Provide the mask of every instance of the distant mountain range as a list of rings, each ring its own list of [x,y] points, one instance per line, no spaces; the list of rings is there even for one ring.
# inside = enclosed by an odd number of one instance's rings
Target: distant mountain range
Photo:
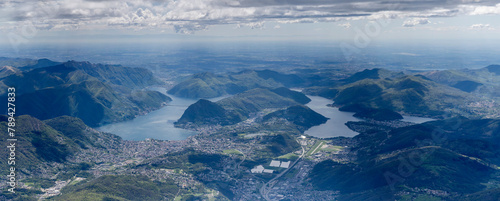
[[[484,108],[478,108],[474,110],[467,110],[469,104],[491,101],[495,96],[500,97],[500,86],[493,84],[500,80],[500,76],[496,76],[493,72],[497,68],[493,65],[486,68],[475,70],[437,71],[420,73],[408,74],[380,69],[369,69],[358,72],[344,79],[337,80],[332,84],[328,86],[313,86],[305,88],[303,92],[307,94],[322,96],[333,100],[335,105],[346,111],[357,112],[355,108],[360,107],[374,109],[382,109],[389,110],[400,113],[438,118],[445,116],[490,117],[495,116],[494,111],[489,111]],[[485,81],[489,79],[493,79],[490,81]]]
[[[161,83],[149,70],[111,65],[93,64],[86,62],[70,61],[53,66],[36,68],[32,70],[19,72],[0,79],[0,96],[6,96],[7,87],[16,87],[16,96],[17,114],[28,114],[43,120],[65,115],[79,117],[87,124],[91,126],[97,126],[102,124],[130,119],[140,114],[157,109],[172,99],[156,91],[143,91],[142,88],[152,85]],[[7,98],[0,98],[0,104],[6,104]]]
[[[459,106],[464,104],[463,100],[468,99],[468,94],[457,89],[450,87],[438,84],[434,82],[418,76],[409,75],[393,79],[365,79],[339,87],[339,92],[334,99],[336,105],[346,106],[354,104],[363,105],[368,108],[374,108],[387,109],[404,112],[409,114],[413,114],[429,116],[438,116],[444,114],[444,111],[452,109],[451,105]]]
[[[53,61],[45,58],[41,59],[36,59],[20,58],[16,58],[0,57],[0,67],[5,66],[10,66],[18,69],[21,71],[28,71],[36,68],[52,66],[57,65],[63,63],[61,62]]]
[[[421,74],[438,83],[450,86],[461,90],[467,92],[475,94],[479,94],[483,96],[494,97],[500,97],[500,65],[491,65],[484,68],[478,69],[459,69],[455,70],[433,71],[421,73]]]
[[[196,74],[184,81],[178,84],[168,91],[168,93],[176,96],[188,98],[211,98],[231,94],[235,94],[256,88],[270,88],[299,86],[305,82],[299,76],[291,74],[284,74],[269,70],[255,71],[247,70],[236,73],[230,73],[226,75],[218,75],[211,73],[204,73]]]

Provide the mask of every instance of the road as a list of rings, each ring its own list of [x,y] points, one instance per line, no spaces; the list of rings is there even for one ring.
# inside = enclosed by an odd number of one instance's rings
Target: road
[[[242,154],[243,155],[243,159],[237,166],[238,171],[240,169],[240,165],[246,160],[246,155],[241,151],[237,149],[234,150],[236,150]]]
[[[302,153],[299,158],[294,161],[289,167],[265,184],[261,187],[259,191],[262,197],[267,201],[271,201],[268,196],[269,192],[274,185],[272,183],[285,174],[291,169],[292,169],[295,164],[306,154],[304,146],[301,146],[302,150]],[[301,143],[299,142],[298,142],[299,144]]]

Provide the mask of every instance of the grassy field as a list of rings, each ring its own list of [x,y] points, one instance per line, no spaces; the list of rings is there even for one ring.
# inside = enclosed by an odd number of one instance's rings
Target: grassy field
[[[296,160],[299,156],[293,153],[289,153],[278,157],[278,159],[282,159],[291,160],[291,161]]]
[[[322,150],[326,152],[336,152],[340,151],[344,149],[344,147],[340,146],[336,146],[328,145],[328,147],[324,148],[319,148]]]
[[[187,194],[185,194],[181,196],[176,196],[174,199],[174,201],[193,200],[205,200],[210,201],[223,200],[227,200],[224,198],[219,196],[220,194],[218,191],[211,189],[206,188],[203,192]]]

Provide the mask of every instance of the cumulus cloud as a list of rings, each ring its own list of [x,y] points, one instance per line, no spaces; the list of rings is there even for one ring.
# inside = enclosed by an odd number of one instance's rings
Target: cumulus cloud
[[[29,21],[39,28],[52,29],[70,29],[75,28],[82,29],[90,27],[106,27],[139,29],[156,28],[171,28],[180,33],[192,33],[199,30],[204,30],[213,25],[230,24],[245,26],[262,30],[264,22],[287,23],[301,23],[334,22],[361,19],[396,19],[413,18],[406,21],[403,26],[409,27],[429,23],[428,18],[456,16],[462,14],[469,15],[500,14],[500,4],[495,0],[458,0],[436,1],[407,0],[403,1],[363,0],[220,0],[46,0],[42,1],[24,0],[8,0],[0,2],[0,21],[9,22]],[[348,27],[345,22],[343,27]]]
[[[412,18],[414,19],[409,19],[405,21],[404,22],[402,26],[405,27],[413,27],[417,25],[423,25],[428,24],[431,22],[426,18]]]
[[[472,10],[471,15],[478,15],[495,14],[500,14],[500,3],[493,6],[480,6],[471,8]]]

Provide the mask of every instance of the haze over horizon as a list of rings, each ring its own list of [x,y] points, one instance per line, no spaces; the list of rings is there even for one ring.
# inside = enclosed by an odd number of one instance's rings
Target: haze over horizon
[[[500,34],[500,2],[491,0],[423,1],[416,0],[394,1],[390,2],[378,0],[333,1],[317,0],[310,1],[300,0],[289,1],[261,0],[257,1],[239,0],[183,0],[179,1],[141,0],[48,0],[35,2],[27,0],[8,0],[0,3],[0,43],[76,43],[106,43],[147,42],[154,43],[164,41],[191,41],[294,40],[298,41],[319,40],[351,40],[362,31],[374,40],[387,41],[439,41],[443,40],[460,41],[473,41],[477,43],[485,43]]]
[[[0,56],[20,58],[47,58],[59,61],[75,60],[134,66],[151,65],[191,65],[191,59],[184,61],[178,58],[198,57],[200,61],[218,57],[216,62],[228,64],[235,61],[242,64],[251,60],[266,60],[268,65],[276,61],[287,61],[301,57],[301,61],[293,64],[301,66],[307,60],[309,66],[319,62],[347,62],[358,61],[369,63],[366,67],[381,67],[409,66],[414,69],[480,68],[490,64],[500,63],[497,58],[499,41],[494,39],[500,34],[500,3],[495,1],[465,0],[443,1],[426,1],[410,0],[389,2],[376,0],[336,1],[312,0],[277,1],[263,0],[258,1],[236,0],[183,0],[179,1],[161,0],[80,0],[76,1],[60,0],[29,1],[25,0],[8,0],[0,3]],[[236,58],[231,61],[223,61],[230,56]],[[138,59],[128,58],[135,55]],[[425,65],[419,60],[426,60]],[[242,59],[242,54],[248,58]]]

